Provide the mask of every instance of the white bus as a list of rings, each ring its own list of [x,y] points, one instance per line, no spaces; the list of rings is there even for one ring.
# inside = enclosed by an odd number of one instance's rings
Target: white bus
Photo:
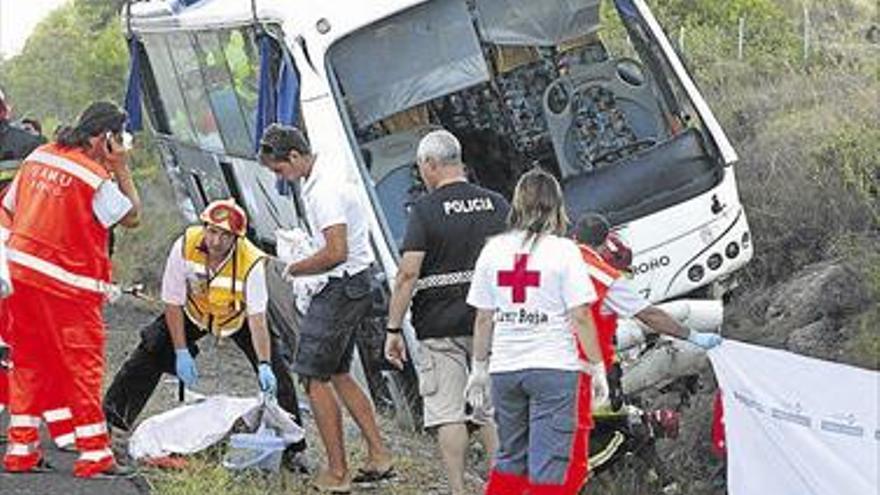
[[[572,218],[588,211],[602,212],[633,249],[634,284],[655,303],[689,294],[726,279],[752,257],[752,242],[733,172],[738,155],[644,0],[441,0],[169,0],[129,4],[125,24],[141,70],[133,72],[129,90],[142,89],[149,123],[160,149],[165,168],[177,188],[182,209],[191,216],[213,198],[233,195],[253,218],[251,237],[271,249],[275,230],[301,224],[295,185],[281,184],[254,162],[255,138],[267,121],[294,122],[304,128],[324,166],[336,167],[339,180],[356,182],[369,210],[372,240],[378,261],[376,317],[380,321],[388,282],[394,277],[409,204],[424,190],[414,166],[416,143],[426,131],[441,125],[461,138],[472,180],[509,196],[519,175],[530,167],[541,166],[560,178]],[[376,338],[360,347],[361,355],[381,353],[381,323],[376,324]],[[286,303],[275,308],[276,321],[286,324]]]

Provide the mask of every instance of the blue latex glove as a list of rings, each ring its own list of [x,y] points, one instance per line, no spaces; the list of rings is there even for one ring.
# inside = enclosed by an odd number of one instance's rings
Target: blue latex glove
[[[706,350],[711,349],[721,344],[722,340],[721,336],[717,334],[709,332],[703,332],[691,331],[687,340],[692,343]]]
[[[198,372],[194,361],[187,348],[175,350],[175,368],[177,377],[182,381],[187,388],[192,387],[198,381]]]
[[[258,376],[260,388],[261,391],[268,394],[275,395],[277,388],[277,381],[274,373],[268,363],[261,363],[258,367]]]

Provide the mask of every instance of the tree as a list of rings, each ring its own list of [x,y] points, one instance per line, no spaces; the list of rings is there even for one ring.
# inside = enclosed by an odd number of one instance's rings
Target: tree
[[[127,3],[127,0],[75,0],[74,4],[77,11],[96,28],[102,28],[112,21],[115,20]]]
[[[43,120],[49,133],[58,122],[70,123],[87,104],[95,100],[104,99],[121,102],[124,91],[128,60],[127,50],[120,22],[108,22],[100,29],[94,28],[99,11],[87,4],[109,3],[104,0],[79,0],[55,11],[40,23],[27,41],[21,54],[6,61],[0,67],[0,84],[8,94],[19,115],[26,114]]]

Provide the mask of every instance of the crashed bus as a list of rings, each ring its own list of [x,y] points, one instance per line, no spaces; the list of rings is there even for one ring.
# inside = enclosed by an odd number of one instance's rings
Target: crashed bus
[[[384,317],[410,204],[425,191],[415,165],[416,145],[424,134],[440,125],[460,137],[471,180],[509,197],[521,172],[540,166],[560,179],[571,218],[588,211],[602,212],[633,251],[633,283],[645,297],[657,303],[687,296],[709,298],[732,280],[731,275],[751,259],[753,246],[735,180],[736,153],[678,54],[643,0],[403,0],[340,1],[286,0],[172,0],[131,2],[124,19],[133,61],[127,104],[136,126],[142,108],[184,216],[191,220],[213,199],[233,196],[252,218],[248,236],[272,253],[276,230],[305,226],[296,184],[280,183],[255,161],[256,144],[263,127],[274,121],[301,126],[325,166],[334,167],[339,180],[354,183],[369,211],[371,241],[376,256],[374,319],[357,338],[360,360],[376,404],[390,405],[411,422],[419,413],[414,368],[402,374],[381,371]],[[270,285],[272,325],[294,336],[291,295],[275,269]],[[414,331],[405,327],[408,347],[416,346]]]

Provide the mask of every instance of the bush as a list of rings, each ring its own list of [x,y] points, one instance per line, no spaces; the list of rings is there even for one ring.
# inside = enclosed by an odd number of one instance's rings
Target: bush
[[[179,211],[167,178],[163,174],[155,175],[156,170],[142,169],[135,169],[143,206],[142,224],[137,228],[132,230],[118,228],[115,230],[116,240],[113,259],[114,265],[114,279],[124,284],[143,283],[148,293],[154,294],[159,288],[167,254],[170,246],[177,237],[183,233],[184,223]]]
[[[826,69],[810,72],[795,72],[763,77],[748,75],[745,82],[732,83],[708,93],[709,98],[740,155],[737,171],[739,187],[756,243],[755,259],[744,271],[745,280],[756,286],[777,282],[802,266],[827,258],[835,241],[848,235],[871,235],[880,229],[877,191],[880,178],[880,135],[875,124],[880,105],[876,95],[877,80],[867,71],[853,73]]]

